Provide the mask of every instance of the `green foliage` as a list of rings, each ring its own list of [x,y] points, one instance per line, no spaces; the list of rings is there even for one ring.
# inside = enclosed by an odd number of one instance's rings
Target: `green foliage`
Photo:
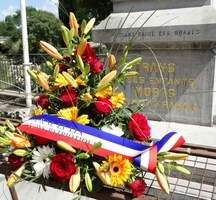
[[[30,7],[26,7],[27,22],[29,45],[29,52],[31,53],[35,53],[42,52],[42,49],[41,49],[38,41],[43,40],[51,44],[55,44],[55,47],[59,48],[62,43],[60,26],[62,25],[62,21],[55,17],[55,15],[46,11],[38,10],[35,9],[37,8]],[[5,19],[5,22],[0,23],[0,27],[4,26],[6,31],[4,31],[10,38],[5,42],[4,49],[9,53],[22,53],[22,44],[21,40],[22,36],[21,27],[21,14],[20,10],[17,10],[15,14],[11,16],[7,16]]]
[[[83,20],[84,18],[87,22],[88,21],[93,17],[97,18],[96,19],[96,24],[97,24],[102,20],[106,18],[112,11],[113,7],[112,2],[111,0],[106,1],[102,0],[71,0],[69,4],[67,0],[59,0],[59,16],[62,21],[65,25],[68,25],[68,20],[69,12],[73,12],[80,23],[81,18]]]

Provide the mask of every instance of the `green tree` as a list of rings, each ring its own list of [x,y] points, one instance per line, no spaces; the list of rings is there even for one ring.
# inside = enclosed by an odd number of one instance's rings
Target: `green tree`
[[[112,1],[110,0],[71,0],[69,4],[67,0],[59,0],[59,17],[65,25],[68,25],[68,20],[69,12],[73,12],[78,20],[80,19],[80,20],[84,19],[87,21],[93,17],[97,18],[96,19],[96,24],[97,24],[102,20],[104,19],[112,12],[113,8]]]
[[[8,36],[8,33],[6,29],[6,23],[4,21],[0,21],[0,36]]]
[[[29,48],[29,52],[31,53],[35,53],[42,52],[42,49],[41,49],[38,41],[43,40],[53,45],[57,48],[61,47],[62,42],[61,31],[60,27],[62,24],[61,20],[55,17],[55,15],[46,11],[38,10],[32,7],[26,7],[27,25]],[[5,43],[5,50],[6,48],[9,53],[15,52],[13,51],[18,50],[18,52],[22,52],[22,45],[21,38],[22,40],[21,25],[21,15],[20,10],[17,10],[15,14],[11,16],[7,16],[5,20],[6,28],[7,32],[10,37]]]

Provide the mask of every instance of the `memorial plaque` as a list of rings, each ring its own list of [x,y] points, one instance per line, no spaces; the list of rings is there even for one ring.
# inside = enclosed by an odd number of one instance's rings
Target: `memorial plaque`
[[[132,41],[133,45],[129,52],[129,60],[141,56],[143,61],[132,68],[140,74],[136,77],[127,79],[125,94],[129,102],[136,99],[144,100],[145,106],[143,111],[150,120],[164,120],[170,122],[174,122],[201,125],[213,126],[213,119],[216,114],[216,84],[215,57],[216,35],[216,19],[215,15],[216,11],[212,1],[203,1],[171,0],[167,6],[156,11],[152,8],[157,8],[159,1],[145,1],[135,0],[133,1],[113,0],[114,6],[114,12],[105,20],[94,29],[93,34],[96,42],[100,41],[99,35],[106,29],[103,42],[110,48],[114,42],[113,52],[118,49],[117,57],[121,56],[121,50],[123,46],[128,45]],[[133,4],[136,12],[127,13]],[[136,40],[132,40],[137,36]]]

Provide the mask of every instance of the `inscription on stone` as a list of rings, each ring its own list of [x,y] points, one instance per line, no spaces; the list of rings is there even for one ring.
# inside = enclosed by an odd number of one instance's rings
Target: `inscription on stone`
[[[142,51],[143,58],[142,62],[133,67],[139,74],[139,76],[126,79],[126,91],[127,101],[131,102],[136,99],[143,100],[145,107],[143,111],[150,119],[175,121],[176,122],[209,125],[209,118],[211,117],[212,97],[213,79],[211,75],[214,71],[214,63],[209,61],[211,57],[208,51],[196,52],[198,51],[189,51],[173,50],[171,51],[156,51],[158,62],[152,59],[152,56],[146,51]],[[198,65],[201,61],[202,65]],[[198,52],[199,56],[196,56]]]

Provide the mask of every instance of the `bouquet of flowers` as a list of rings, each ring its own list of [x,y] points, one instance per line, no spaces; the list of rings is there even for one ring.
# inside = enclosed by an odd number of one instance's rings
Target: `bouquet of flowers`
[[[108,52],[106,57],[100,58],[88,42],[90,38],[89,33],[95,23],[95,17],[88,22],[84,20],[78,26],[77,19],[71,12],[69,18],[70,29],[61,25],[63,40],[67,48],[61,53],[53,46],[44,41],[40,41],[41,46],[52,58],[52,62],[47,62],[50,73],[46,73],[42,71],[28,70],[29,75],[39,84],[40,91],[35,100],[36,107],[33,111],[31,118],[15,128],[8,119],[5,126],[0,126],[0,140],[1,150],[11,167],[12,173],[7,182],[9,187],[23,180],[33,181],[45,185],[52,181],[56,188],[63,188],[68,185],[71,192],[78,194],[78,198],[86,191],[99,191],[104,184],[109,186],[126,188],[130,189],[134,198],[142,195],[146,187],[143,175],[144,170],[155,174],[161,188],[164,192],[169,193],[169,184],[165,173],[173,169],[186,173],[191,173],[186,169],[177,165],[176,160],[186,159],[188,155],[167,152],[183,144],[184,140],[180,134],[173,132],[169,133],[160,140],[150,144],[148,140],[151,136],[147,118],[142,112],[142,105],[138,104],[133,110],[135,105],[127,104],[123,91],[118,91],[120,86],[124,86],[125,77],[137,76],[137,72],[132,70],[133,65],[141,61],[141,57],[128,62],[127,57],[129,47],[125,47],[121,58],[117,60],[114,55]]]

